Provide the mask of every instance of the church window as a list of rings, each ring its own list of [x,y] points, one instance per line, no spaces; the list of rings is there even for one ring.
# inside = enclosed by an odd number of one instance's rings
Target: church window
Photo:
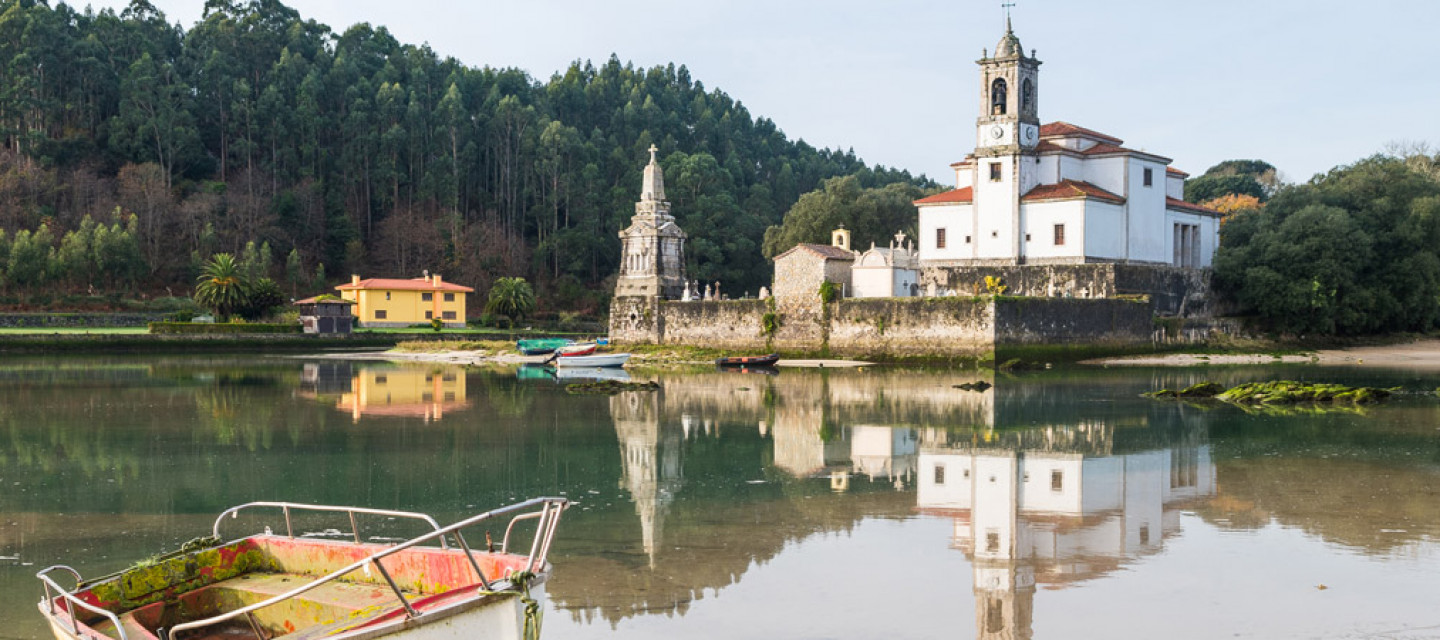
[[[1061,246],[1065,244],[1065,231],[1064,224],[1056,224],[1054,227],[1054,244],[1057,246]]]
[[[987,552],[994,553],[999,552],[1000,542],[999,532],[994,531],[987,531],[986,536],[986,548]]]
[[[936,248],[941,249],[946,248],[946,228],[936,228]]]
[[[1051,479],[1051,490],[1058,492],[1063,490],[1063,471],[1057,470],[1052,470]]]
[[[971,244],[972,242],[972,236],[966,234],[965,239],[965,243],[967,244]]]
[[[1143,173],[1143,185],[1146,187],[1151,187],[1153,184],[1153,168],[1144,168]]]
[[[1004,78],[996,78],[993,82],[991,88],[991,95],[992,115],[1005,115],[1007,112],[1007,84]]]
[[[1021,103],[1022,113],[1031,114],[1035,112],[1034,93],[1034,87],[1031,79],[1027,78],[1022,82]]]
[[[938,464],[934,466],[934,484],[939,485],[945,485],[945,466],[942,464]]]
[[[1000,163],[996,162],[989,163],[989,177],[990,181],[995,182],[1001,181],[1002,177],[1002,168]]]
[[[1026,232],[1025,237],[1025,241],[1030,243],[1031,239],[1031,234]]]

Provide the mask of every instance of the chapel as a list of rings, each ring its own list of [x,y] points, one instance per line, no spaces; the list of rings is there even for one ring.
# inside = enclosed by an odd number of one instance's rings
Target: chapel
[[[615,293],[617,297],[636,296],[670,300],[680,299],[684,294],[687,282],[685,271],[684,245],[687,235],[677,224],[670,211],[670,204],[665,198],[663,173],[656,157],[657,148],[653,145],[649,148],[650,160],[644,170],[641,197],[636,204],[630,227],[618,233],[622,244],[622,259]]]
[[[1186,173],[1170,166],[1171,158],[1125,146],[1119,138],[1065,122],[1040,122],[1039,60],[1033,48],[1027,56],[1007,17],[1006,31],[992,54],[984,52],[979,60],[980,106],[974,151],[955,164],[955,189],[916,201],[919,220],[918,258],[922,267],[960,267],[1110,263],[1169,266],[1196,269],[1209,268],[1219,241],[1220,213],[1182,200]]]

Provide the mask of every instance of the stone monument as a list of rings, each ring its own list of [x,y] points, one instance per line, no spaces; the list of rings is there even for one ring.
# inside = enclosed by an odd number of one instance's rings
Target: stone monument
[[[677,300],[683,297],[686,285],[684,245],[687,235],[679,228],[670,212],[670,205],[665,199],[663,175],[655,155],[658,149],[652,145],[649,150],[651,155],[649,164],[645,167],[641,197],[635,206],[635,212],[630,226],[619,233],[622,243],[622,259],[615,297],[644,297],[668,300]]]

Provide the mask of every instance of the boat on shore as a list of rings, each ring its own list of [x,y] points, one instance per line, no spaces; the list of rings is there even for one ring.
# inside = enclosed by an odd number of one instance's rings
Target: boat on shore
[[[594,354],[598,346],[595,342],[589,343],[575,343],[559,347],[555,350],[555,354],[559,357],[567,357],[586,356]]]
[[[283,502],[251,502],[225,511],[216,520],[210,537],[196,539],[175,552],[143,561],[120,573],[91,580],[65,565],[50,566],[36,574],[44,586],[45,598],[37,606],[59,640],[271,640],[281,638],[361,639],[464,637],[515,640],[538,635],[539,599],[551,570],[546,560],[560,517],[569,505],[567,498],[536,498],[483,513],[441,528],[429,515],[357,507],[334,507]],[[415,519],[433,530],[398,544],[362,542],[356,518]],[[284,534],[264,532],[222,543],[220,528],[225,519],[258,509],[279,509],[284,519],[274,522]],[[321,512],[350,519],[350,540],[295,536],[291,516],[297,511]],[[481,524],[496,528],[508,516],[501,543],[473,550],[461,531]],[[67,572],[76,585],[68,590],[52,577]],[[528,549],[512,549],[512,535],[519,524],[527,533],[513,536],[519,545],[528,542]]]
[[[590,368],[623,367],[631,356],[628,352],[617,354],[606,354],[582,356],[555,357],[554,365],[558,368]]]
[[[543,355],[551,353],[558,349],[567,345],[573,344],[573,340],[562,338],[542,338],[538,339],[521,339],[516,342],[517,350],[524,355]]]
[[[780,358],[779,353],[772,353],[767,355],[759,356],[724,357],[716,359],[715,364],[722,367],[772,367]]]

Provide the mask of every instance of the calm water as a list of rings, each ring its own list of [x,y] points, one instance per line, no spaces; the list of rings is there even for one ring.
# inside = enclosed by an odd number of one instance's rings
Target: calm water
[[[533,372],[280,359],[0,360],[0,638],[44,638],[35,570],[59,562],[98,576],[207,532],[216,512],[250,500],[284,500],[426,511],[445,521],[525,497],[564,494],[579,502],[560,526],[543,632],[548,640],[575,638],[1440,638],[1440,398],[1416,393],[1363,412],[1272,414],[1141,400],[1139,392],[1211,378],[1226,383],[1285,376],[1434,390],[1440,380],[1423,374],[1252,368],[1181,371],[1092,370],[1001,376],[984,393],[954,388],[978,375],[895,370],[661,374],[662,391],[604,397],[568,395],[556,381]],[[316,531],[349,523],[301,522]]]

